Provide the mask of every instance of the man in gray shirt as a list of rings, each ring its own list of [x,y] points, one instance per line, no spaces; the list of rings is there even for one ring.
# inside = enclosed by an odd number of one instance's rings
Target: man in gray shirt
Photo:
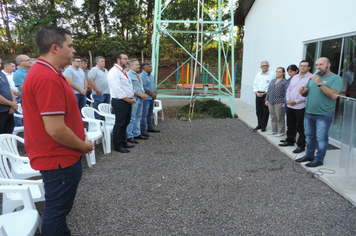
[[[140,65],[137,59],[132,59],[129,61],[129,65],[130,69],[127,73],[132,82],[136,103],[132,105],[132,107],[130,123],[127,127],[127,141],[129,142],[138,144],[138,142],[134,139],[149,139],[146,137],[141,135],[140,126],[140,122],[142,115],[143,104],[143,100],[147,99],[148,96],[145,93],[141,79],[139,76],[138,72],[140,71]]]
[[[78,57],[74,57],[72,61],[72,65],[67,68],[64,72],[63,74],[65,77],[68,83],[72,88],[76,96],[79,109],[81,113],[81,109],[85,106],[86,102],[87,81],[84,72],[80,66],[81,62],[80,58]]]
[[[92,88],[92,92],[94,101],[94,108],[97,109],[100,103],[110,103],[110,92],[107,79],[108,70],[106,69],[105,68],[105,60],[102,56],[98,56],[94,59],[97,65],[90,70],[88,74],[88,78],[89,83]],[[95,114],[97,119],[100,119],[98,115],[96,114]]]

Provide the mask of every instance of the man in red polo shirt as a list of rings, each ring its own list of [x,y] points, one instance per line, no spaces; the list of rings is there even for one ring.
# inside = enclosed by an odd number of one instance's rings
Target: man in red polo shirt
[[[41,231],[42,235],[71,235],[66,223],[66,217],[72,208],[78,185],[82,175],[81,160],[81,155],[90,152],[94,149],[93,143],[85,138],[84,128],[82,118],[76,102],[76,97],[60,70],[62,68],[71,62],[75,52],[69,31],[58,27],[44,27],[37,33],[36,42],[38,48],[39,58],[27,74],[23,87],[23,106],[25,142],[25,146],[32,168],[40,171],[43,179],[45,191],[45,208],[42,220]]]

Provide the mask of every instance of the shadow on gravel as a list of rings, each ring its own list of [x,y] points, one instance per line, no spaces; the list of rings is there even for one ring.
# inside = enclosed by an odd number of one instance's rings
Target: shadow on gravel
[[[258,134],[254,132],[238,119],[204,119],[191,122],[182,122],[178,120],[166,120],[159,123],[160,133],[155,133],[147,140],[143,140],[128,154],[111,153],[107,155],[103,155],[100,145],[96,145],[97,164],[90,168],[82,161],[84,170],[74,206],[67,220],[73,235],[356,235],[355,218],[356,209],[347,201],[322,182],[314,178],[306,171]],[[37,204],[39,210],[43,212],[43,204]]]

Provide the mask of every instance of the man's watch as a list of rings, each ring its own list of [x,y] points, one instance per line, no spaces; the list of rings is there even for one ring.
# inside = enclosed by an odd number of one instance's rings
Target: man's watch
[[[326,84],[326,83],[327,82],[323,81],[317,85],[319,86],[317,87],[320,87]]]

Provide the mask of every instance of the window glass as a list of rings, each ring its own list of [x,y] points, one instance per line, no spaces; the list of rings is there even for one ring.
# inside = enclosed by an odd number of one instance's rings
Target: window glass
[[[307,49],[306,50],[306,55],[305,59],[309,61],[311,66],[310,72],[313,73],[315,65],[315,62],[318,57],[318,52],[316,51],[317,47],[317,43],[315,42],[316,43],[311,43],[306,45]]]
[[[339,74],[340,57],[341,55],[342,38],[338,38],[340,39],[336,39],[324,41],[321,42],[321,52],[320,57],[328,57],[331,63],[331,69],[330,67],[331,72],[336,73],[334,74]]]
[[[344,38],[344,44],[341,56],[342,57],[340,70],[339,73],[343,80],[343,86],[341,94],[343,96],[354,98],[356,98],[356,82],[355,78],[356,66],[356,44],[355,42],[356,36],[353,36]],[[341,141],[342,133],[342,124],[345,119],[344,114],[347,110],[345,106],[345,99],[341,98],[336,100],[336,105],[333,122],[330,131],[330,137],[335,139]],[[349,117],[355,119],[356,117]],[[346,123],[343,127],[345,128]],[[334,55],[337,53],[335,51]]]

